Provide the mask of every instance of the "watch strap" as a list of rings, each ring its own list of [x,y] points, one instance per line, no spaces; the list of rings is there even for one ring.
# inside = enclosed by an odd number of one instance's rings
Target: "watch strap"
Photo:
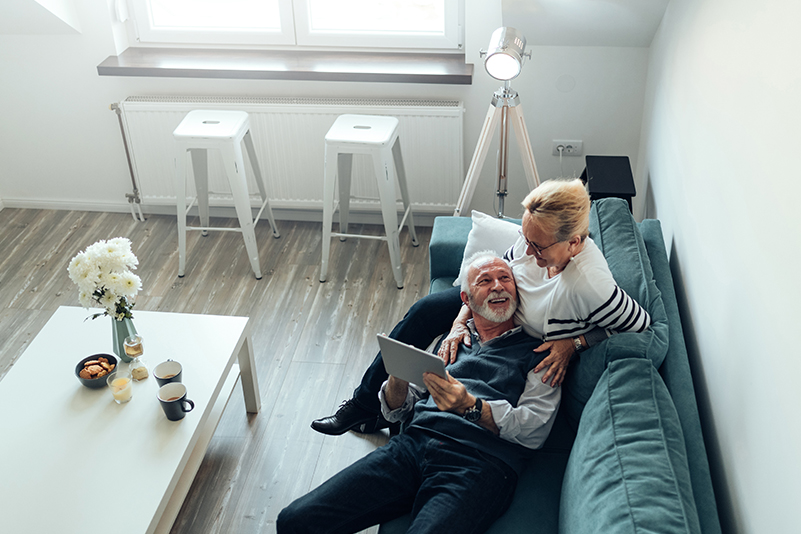
[[[481,417],[483,406],[483,401],[477,397],[475,405],[469,408],[464,412],[463,417],[471,422],[477,422]]]

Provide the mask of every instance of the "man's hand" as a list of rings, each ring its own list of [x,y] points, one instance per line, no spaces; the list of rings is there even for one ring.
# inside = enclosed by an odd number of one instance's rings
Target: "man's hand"
[[[424,382],[437,406],[442,411],[449,411],[463,416],[465,411],[475,405],[477,401],[476,397],[468,392],[463,384],[454,378],[446,371],[447,378],[443,378],[433,373],[424,373],[423,378]],[[496,436],[500,434],[500,430],[494,421],[489,404],[485,402],[482,408],[481,417],[477,423],[484,428],[490,431]]]
[[[551,387],[559,387],[563,382],[566,374],[566,370],[571,357],[575,351],[575,347],[573,343],[572,339],[561,339],[542,343],[534,352],[543,352],[550,349],[550,354],[543,359],[534,369],[534,372],[539,372],[546,367],[551,366],[542,378],[543,383],[547,383],[552,376]]]
[[[476,399],[473,395],[469,394],[463,384],[454,378],[446,371],[446,378],[443,378],[433,373],[424,373],[423,377],[424,383],[440,411],[449,411],[461,415],[469,408],[476,404]]]

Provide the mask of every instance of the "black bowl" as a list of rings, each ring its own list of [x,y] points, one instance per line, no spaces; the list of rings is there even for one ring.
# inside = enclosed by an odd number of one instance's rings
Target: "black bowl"
[[[96,360],[100,357],[103,357],[107,359],[109,364],[114,365],[114,369],[111,372],[115,371],[118,364],[118,358],[113,355],[102,353],[98,353],[83,359],[75,366],[75,374],[79,381],[86,387],[95,389],[105,387],[107,378],[109,373],[99,377],[91,379],[82,378],[79,374],[84,367],[85,363],[92,360]]]

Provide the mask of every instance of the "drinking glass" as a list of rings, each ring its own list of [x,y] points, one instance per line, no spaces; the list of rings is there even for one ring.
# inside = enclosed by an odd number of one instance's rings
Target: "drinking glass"
[[[108,375],[107,380],[107,384],[111,392],[116,403],[121,404],[129,402],[132,397],[132,380],[131,371],[124,369],[118,369]]]

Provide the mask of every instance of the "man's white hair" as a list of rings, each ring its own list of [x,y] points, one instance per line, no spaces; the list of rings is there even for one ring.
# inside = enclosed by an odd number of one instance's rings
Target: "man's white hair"
[[[463,262],[460,275],[461,279],[461,291],[466,293],[472,297],[469,288],[469,282],[468,275],[470,268],[475,267],[477,268],[486,263],[495,259],[501,259],[504,263],[508,263],[494,251],[490,250],[483,250],[475,253],[470,256]]]

